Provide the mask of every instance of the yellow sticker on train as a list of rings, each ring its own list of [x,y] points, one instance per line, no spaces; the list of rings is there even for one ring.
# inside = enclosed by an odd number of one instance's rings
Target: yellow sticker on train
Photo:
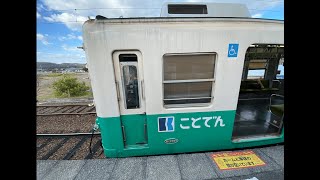
[[[226,170],[244,168],[253,167],[257,166],[261,166],[266,165],[253,151],[242,151],[240,152],[233,152],[215,153],[211,155],[211,156],[215,163],[216,163],[220,170]]]

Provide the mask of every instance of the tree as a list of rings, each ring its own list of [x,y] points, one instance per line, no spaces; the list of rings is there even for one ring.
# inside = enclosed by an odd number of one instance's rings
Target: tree
[[[83,82],[78,82],[77,78],[74,78],[67,75],[64,75],[62,78],[54,82],[53,85],[55,95],[59,97],[74,97],[86,95],[88,93],[89,87]]]
[[[82,68],[83,71],[88,72],[88,68],[86,67]]]

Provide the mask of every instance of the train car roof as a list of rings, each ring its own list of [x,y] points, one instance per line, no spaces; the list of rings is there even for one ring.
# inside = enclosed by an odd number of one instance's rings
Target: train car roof
[[[107,18],[99,15],[95,17],[97,18],[95,19],[91,19],[87,20],[84,24],[89,23],[87,22],[108,23],[154,23],[173,22],[255,22],[272,23],[283,24],[285,20],[273,19],[258,18],[238,17],[144,17],[124,18]]]

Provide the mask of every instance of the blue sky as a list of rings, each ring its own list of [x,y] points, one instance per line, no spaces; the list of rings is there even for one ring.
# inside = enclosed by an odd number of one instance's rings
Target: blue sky
[[[97,15],[101,15],[112,18],[116,18],[121,16],[126,17],[159,17],[162,5],[166,2],[212,2],[235,3],[241,3],[246,4],[253,18],[259,18],[278,19],[283,20],[284,16],[283,12],[284,6],[283,0],[201,0],[156,0],[152,1],[148,0],[67,0],[37,0],[37,62],[43,62],[66,63],[86,63],[84,50],[76,48],[82,45],[82,34],[81,29],[83,22],[87,20],[89,15],[92,19]]]

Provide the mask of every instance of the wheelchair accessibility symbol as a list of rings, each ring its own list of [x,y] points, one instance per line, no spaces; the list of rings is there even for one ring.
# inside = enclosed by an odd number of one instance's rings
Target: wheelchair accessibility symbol
[[[239,44],[229,44],[228,53],[228,57],[237,57]]]

